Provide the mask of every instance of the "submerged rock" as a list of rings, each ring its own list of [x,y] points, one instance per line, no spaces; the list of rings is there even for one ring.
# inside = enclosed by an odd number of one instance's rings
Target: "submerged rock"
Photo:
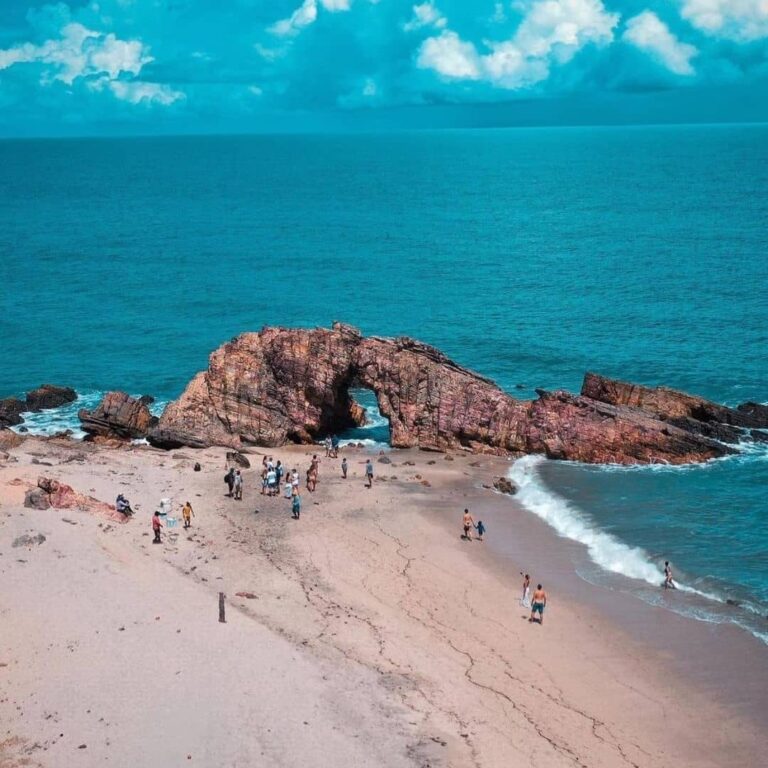
[[[64,387],[48,384],[44,384],[26,394],[26,410],[34,412],[58,407],[73,402],[77,399],[77,394],[75,390],[68,387]]]
[[[518,489],[515,483],[514,483],[509,479],[505,477],[499,477],[493,481],[493,487],[500,492],[509,495],[514,495]]]
[[[360,409],[348,393],[351,387],[373,389],[382,414],[389,420],[391,446],[443,451],[464,450],[516,456],[529,452],[593,463],[683,463],[707,460],[734,452],[720,441],[733,440],[744,426],[759,426],[760,415],[728,408],[672,390],[639,387],[588,374],[581,394],[538,391],[538,400],[514,399],[488,379],[458,365],[436,349],[409,338],[364,337],[356,329],[338,323],[331,329],[264,328],[261,332],[241,334],[212,353],[207,370],[196,375],[178,400],[170,404],[147,437],[152,444],[163,448],[222,446],[238,449],[248,445],[277,446],[290,442],[311,443],[320,437],[360,423]]]
[[[135,399],[123,392],[108,392],[99,405],[92,411],[81,409],[78,414],[83,429],[91,439],[96,437],[121,440],[145,438],[149,430],[156,425],[158,420],[150,412],[144,399]]]

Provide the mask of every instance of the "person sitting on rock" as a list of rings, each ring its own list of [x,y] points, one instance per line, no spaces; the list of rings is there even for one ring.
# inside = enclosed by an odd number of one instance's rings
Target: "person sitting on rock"
[[[133,511],[128,500],[122,495],[124,494],[119,494],[116,501],[116,510],[120,513],[125,515],[129,515],[133,514]]]

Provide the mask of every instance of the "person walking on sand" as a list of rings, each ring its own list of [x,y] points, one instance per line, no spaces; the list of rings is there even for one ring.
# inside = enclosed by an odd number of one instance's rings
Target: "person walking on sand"
[[[528,608],[530,607],[529,599],[530,587],[530,577],[528,573],[524,574],[523,587],[521,602],[521,606]]]
[[[477,531],[479,541],[482,542],[484,533],[485,533],[486,529],[482,521],[480,520],[475,527]]]
[[[474,521],[468,509],[465,508],[463,518],[463,527],[464,533],[463,538],[467,540],[471,540],[471,530],[474,526]]]
[[[157,543],[161,543],[160,530],[163,526],[160,520],[159,512],[155,511],[152,518],[152,527],[154,534],[153,544]]]
[[[194,514],[192,507],[189,501],[186,501],[182,509],[182,515],[184,523],[183,525],[184,529],[188,529],[191,525],[191,518]]]
[[[341,470],[343,479],[347,479],[348,465],[347,459],[345,456],[342,460],[341,465]]]
[[[230,468],[224,478],[226,483],[228,487],[228,495],[230,498],[233,496],[233,492],[235,480],[235,473],[234,468]]]
[[[237,500],[242,500],[243,486],[243,478],[240,470],[237,470],[235,474],[234,483],[234,498]]]
[[[367,483],[367,487],[371,489],[374,475],[373,465],[370,457],[366,462],[365,468],[365,472]]]
[[[536,621],[535,614],[539,614],[538,624],[543,625],[543,613],[547,603],[547,595],[541,584],[538,584],[536,589],[533,594],[532,599],[531,614],[529,619],[530,623]]]
[[[299,519],[301,511],[301,497],[298,492],[293,496],[292,503],[292,515],[293,519]]]
[[[673,580],[672,573],[672,569],[669,561],[665,561],[664,574],[664,581],[663,585],[664,589],[676,589],[676,586]]]

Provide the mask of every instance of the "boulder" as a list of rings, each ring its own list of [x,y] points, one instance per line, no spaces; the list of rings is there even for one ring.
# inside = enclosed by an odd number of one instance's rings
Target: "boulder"
[[[35,487],[25,492],[24,507],[33,509],[44,510],[51,508],[50,496],[45,490],[39,487]]]
[[[707,460],[734,452],[721,441],[743,435],[740,430],[763,418],[751,411],[732,409],[672,390],[639,387],[588,374],[581,396],[563,392],[539,392],[537,400],[517,400],[488,379],[460,366],[433,347],[408,338],[363,337],[356,329],[337,323],[330,329],[267,328],[238,336],[212,353],[207,370],[196,375],[178,400],[170,404],[147,437],[152,444],[162,448],[224,446],[237,450],[253,444],[272,448],[290,442],[307,444],[361,422],[360,408],[349,395],[350,388],[363,387],[374,391],[381,412],[389,421],[391,446],[441,451],[463,450],[511,456],[532,453],[593,463],[682,463]]]
[[[247,457],[240,452],[236,451],[228,451],[226,455],[227,464],[231,465],[235,464],[241,467],[246,468],[250,468],[251,464]]]
[[[157,418],[150,413],[146,403],[132,397],[123,392],[108,392],[99,405],[92,411],[81,409],[78,414],[83,429],[90,437],[99,436],[103,438],[118,439],[123,440],[144,438],[157,423]]]
[[[77,394],[74,389],[68,387],[64,387],[48,384],[44,384],[26,394],[26,410],[34,412],[58,407],[73,402],[77,399]]]
[[[0,429],[0,450],[9,450],[19,446],[25,439],[24,437],[9,429]]]
[[[26,402],[14,397],[11,397],[0,400],[0,428],[6,428],[12,426],[16,426],[24,422],[21,414],[27,410]]]
[[[505,477],[499,477],[493,481],[493,487],[500,492],[509,495],[513,495],[517,492],[518,488],[511,480]]]

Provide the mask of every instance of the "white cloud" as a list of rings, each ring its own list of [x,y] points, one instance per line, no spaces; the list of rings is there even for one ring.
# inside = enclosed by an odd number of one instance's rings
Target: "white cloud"
[[[420,47],[416,65],[422,68],[430,69],[447,78],[456,79],[479,79],[481,75],[481,61],[473,44],[461,40],[455,32],[446,29],[440,36],[427,38]]]
[[[680,75],[694,75],[695,71],[690,60],[699,52],[694,46],[680,41],[670,30],[666,24],[653,12],[646,10],[627,21],[623,39],[641,50],[645,51],[658,60],[674,73]]]
[[[682,0],[681,15],[696,28],[710,35],[727,38],[740,42],[748,42],[768,37],[768,0]]]
[[[525,87],[547,79],[552,62],[562,64],[571,60],[576,53],[588,44],[605,44],[613,41],[613,31],[619,20],[618,14],[608,13],[600,0],[536,0],[527,6],[527,11],[513,36],[506,41],[485,43],[490,53],[481,56],[471,42],[463,41],[452,31],[446,30],[438,37],[427,38],[422,45],[417,58],[417,66],[433,69],[443,76],[458,79],[483,79],[498,87],[513,89]]]
[[[183,97],[182,93],[162,84],[124,79],[137,76],[145,65],[154,60],[140,40],[121,40],[111,33],[106,34],[90,29],[78,23],[67,23],[61,30],[59,37],[38,44],[24,43],[8,49],[0,50],[0,71],[19,64],[42,64],[41,84],[48,85],[57,80],[71,86],[78,78],[84,78],[93,90],[109,90],[119,99],[135,104],[146,101],[167,105]]]
[[[267,29],[271,34],[281,37],[293,37],[299,34],[302,30],[315,22],[318,14],[318,5],[330,12],[349,11],[351,0],[306,0],[286,19],[279,20]]]
[[[184,93],[174,90],[168,85],[150,82],[136,81],[110,80],[107,84],[110,90],[117,98],[135,105],[143,102],[150,103],[155,103],[167,106],[185,97]]]
[[[413,15],[411,20],[403,25],[403,29],[408,32],[416,30],[425,27],[433,27],[439,29],[446,27],[447,20],[440,12],[431,1],[412,6]]]

